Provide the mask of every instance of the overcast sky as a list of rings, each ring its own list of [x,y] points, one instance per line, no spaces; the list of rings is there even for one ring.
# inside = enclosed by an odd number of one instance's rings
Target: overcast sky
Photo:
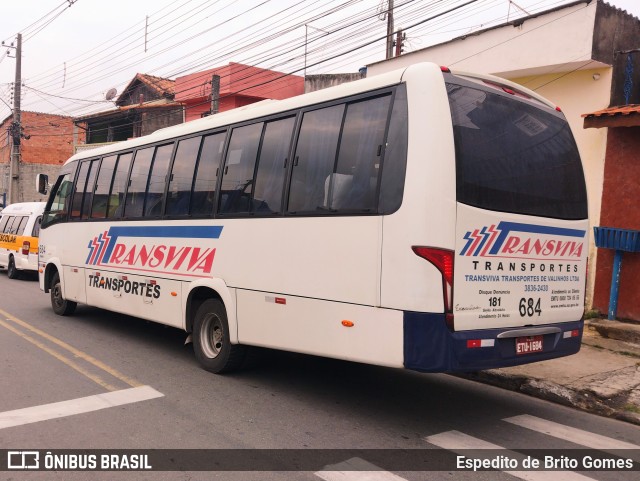
[[[22,0],[3,3],[0,37],[7,44],[14,42],[16,33],[23,32],[22,76],[23,80],[22,109],[73,116],[112,108],[114,104],[104,101],[104,94],[111,88],[121,91],[137,72],[172,78],[226,64],[233,61],[301,75],[306,71],[311,74],[357,71],[361,66],[384,59],[383,41],[374,42],[386,34],[386,21],[379,12],[387,4],[386,0],[108,0]],[[565,4],[571,0],[516,0],[515,5],[507,0],[478,0],[466,6],[461,6],[472,0],[394,0],[396,25],[407,29],[405,51],[410,51],[509,20]],[[15,60],[3,48],[0,52],[0,119],[11,113]],[[609,3],[640,17],[640,0],[610,0]],[[423,21],[456,7],[460,8],[429,21]]]

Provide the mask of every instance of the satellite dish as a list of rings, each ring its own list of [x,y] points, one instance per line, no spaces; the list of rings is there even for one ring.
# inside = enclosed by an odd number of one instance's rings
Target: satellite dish
[[[113,100],[116,96],[117,94],[117,90],[114,88],[112,88],[108,90],[105,95],[106,100],[109,101]]]

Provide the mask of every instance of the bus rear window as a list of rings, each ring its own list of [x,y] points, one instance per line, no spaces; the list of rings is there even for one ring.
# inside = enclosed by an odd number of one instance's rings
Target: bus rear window
[[[563,219],[586,219],[588,214],[586,190],[580,157],[568,124],[558,113],[548,112],[528,103],[508,96],[448,82],[447,89],[452,116],[456,154],[457,200],[462,203],[489,210]]]

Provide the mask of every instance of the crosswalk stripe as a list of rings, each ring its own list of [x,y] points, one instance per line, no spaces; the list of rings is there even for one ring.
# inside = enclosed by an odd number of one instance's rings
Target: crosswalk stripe
[[[86,413],[109,408],[159,398],[165,395],[148,386],[140,386],[121,390],[115,391],[59,402],[8,411],[0,412],[0,429],[14,427],[37,422]]]
[[[326,481],[406,481],[406,479],[387,471],[380,471],[378,467],[360,458],[355,457],[334,465],[327,466],[324,470],[313,473],[317,476]]]
[[[603,449],[607,450],[618,449],[640,449],[640,446],[593,433],[529,415],[520,415],[515,417],[505,418],[504,421],[535,431],[587,447],[594,449]]]
[[[459,452],[467,450],[501,450],[504,456],[514,459],[518,459],[520,465],[524,456],[523,454],[511,451],[501,446],[479,439],[458,431],[450,431],[423,438],[429,443],[439,447],[445,449],[455,452]],[[554,481],[558,479],[565,481],[578,481],[591,480],[593,479],[570,471],[513,471],[505,470],[504,472],[515,477],[528,481]]]

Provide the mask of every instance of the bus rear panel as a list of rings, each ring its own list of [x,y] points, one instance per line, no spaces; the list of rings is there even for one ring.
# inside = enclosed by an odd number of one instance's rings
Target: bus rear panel
[[[492,79],[445,73],[445,86],[450,109],[455,150],[455,237],[453,249],[413,246],[414,253],[432,265],[441,275],[444,313],[404,312],[405,367],[421,371],[470,371],[515,365],[558,357],[578,352],[582,338],[588,244],[588,222],[587,197],[581,161],[569,126],[561,112],[528,92]]]

